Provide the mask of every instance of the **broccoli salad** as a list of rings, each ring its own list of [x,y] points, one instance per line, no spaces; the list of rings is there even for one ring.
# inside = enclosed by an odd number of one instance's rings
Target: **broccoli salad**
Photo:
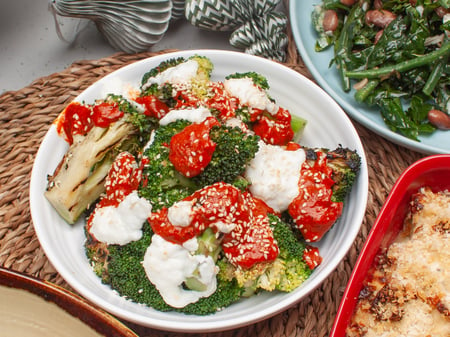
[[[55,121],[57,131],[69,144],[69,149],[53,174],[49,176],[45,196],[61,216],[70,224],[85,216],[85,251],[95,273],[123,297],[161,311],[179,311],[187,314],[204,315],[213,313],[241,299],[265,291],[291,292],[302,284],[322,261],[318,248],[314,246],[337,221],[359,170],[361,157],[353,150],[339,146],[335,149],[311,148],[300,145],[297,137],[307,123],[279,105],[268,93],[269,83],[263,75],[253,72],[231,74],[222,81],[211,81],[213,66],[211,59],[196,55],[188,58],[170,58],[143,75],[140,87],[126,95],[110,94],[92,104],[71,102]]]

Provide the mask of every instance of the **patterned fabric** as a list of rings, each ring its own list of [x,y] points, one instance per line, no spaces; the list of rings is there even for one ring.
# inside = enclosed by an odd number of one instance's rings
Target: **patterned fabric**
[[[200,28],[215,31],[233,31],[229,41],[232,46],[243,50],[247,53],[264,57],[283,62],[286,58],[286,49],[288,42],[286,30],[288,20],[286,14],[276,11],[276,7],[280,4],[280,0],[186,0],[185,5],[185,17],[191,24]]]

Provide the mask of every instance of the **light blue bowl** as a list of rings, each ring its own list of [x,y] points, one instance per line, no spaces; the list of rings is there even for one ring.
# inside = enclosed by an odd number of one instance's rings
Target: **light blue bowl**
[[[350,117],[369,129],[394,143],[418,152],[429,154],[435,154],[450,153],[450,131],[444,131],[438,130],[431,135],[421,136],[419,138],[420,142],[409,139],[399,134],[394,132],[387,127],[377,109],[370,108],[355,101],[354,96],[355,91],[346,92],[342,89],[338,72],[334,67],[329,68],[329,63],[333,56],[333,50],[331,49],[320,52],[315,52],[316,35],[311,23],[311,13],[315,5],[322,2],[319,0],[290,1],[290,21],[293,33],[294,39],[300,54],[305,64],[320,86],[331,96],[336,100]]]

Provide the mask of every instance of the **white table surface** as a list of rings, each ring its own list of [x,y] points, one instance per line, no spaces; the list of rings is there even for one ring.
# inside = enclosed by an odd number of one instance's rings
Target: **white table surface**
[[[73,43],[68,43],[60,39],[56,32],[54,17],[48,8],[49,0],[0,0],[1,7],[0,12],[0,93],[10,90],[18,90],[28,85],[35,79],[63,70],[75,61],[97,59],[111,55],[118,51],[110,47],[101,35],[92,21],[61,17],[59,20],[62,34]],[[235,50],[228,42],[230,32],[215,32],[203,30],[193,26],[183,18],[171,23],[168,30],[161,41],[151,47],[148,51],[156,51],[166,49],[199,49],[203,48]],[[77,26],[81,30],[76,36]]]

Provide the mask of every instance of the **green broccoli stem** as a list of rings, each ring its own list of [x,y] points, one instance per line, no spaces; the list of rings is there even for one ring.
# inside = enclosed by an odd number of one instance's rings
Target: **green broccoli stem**
[[[419,56],[414,59],[407,60],[396,64],[374,69],[370,69],[361,71],[346,71],[345,76],[356,79],[360,79],[369,78],[369,79],[378,78],[388,75],[395,72],[403,72],[426,65],[430,64],[447,56],[450,55],[450,41],[447,41],[441,48],[427,54]]]
[[[293,114],[291,116],[291,126],[294,133],[294,141],[298,140],[301,136],[306,126],[307,122],[307,120],[303,118]]]

